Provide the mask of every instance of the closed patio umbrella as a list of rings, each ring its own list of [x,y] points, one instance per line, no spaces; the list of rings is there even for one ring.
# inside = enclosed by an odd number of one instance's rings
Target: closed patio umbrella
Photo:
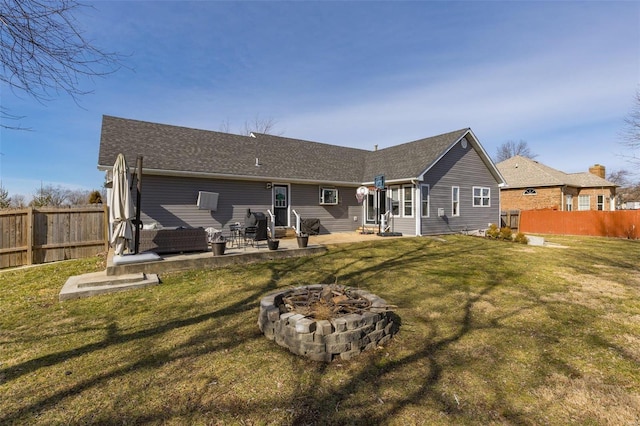
[[[109,218],[112,233],[110,242],[114,249],[115,255],[122,255],[128,248],[130,252],[132,248],[132,238],[133,234],[132,225],[132,220],[134,217],[134,210],[130,192],[129,179],[129,174],[124,155],[119,153],[113,168],[113,182],[109,206]]]

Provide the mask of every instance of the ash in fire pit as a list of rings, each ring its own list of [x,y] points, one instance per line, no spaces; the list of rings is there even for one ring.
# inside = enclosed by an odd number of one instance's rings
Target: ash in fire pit
[[[330,362],[337,357],[344,359],[351,359],[362,351],[371,349],[390,340],[400,327],[398,318],[384,300],[368,292],[339,285],[314,284],[286,290],[264,297],[261,301],[258,325],[266,337],[287,348],[293,353],[306,356],[314,360]]]

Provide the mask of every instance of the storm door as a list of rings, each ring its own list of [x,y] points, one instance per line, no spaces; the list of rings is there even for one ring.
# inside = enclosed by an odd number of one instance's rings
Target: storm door
[[[386,190],[370,190],[366,197],[364,204],[365,205],[366,223],[369,224],[378,224],[380,219],[380,214],[386,212]]]
[[[288,198],[288,186],[284,185],[273,185],[273,200],[274,206],[275,226],[289,226],[289,214],[288,210],[289,206]]]

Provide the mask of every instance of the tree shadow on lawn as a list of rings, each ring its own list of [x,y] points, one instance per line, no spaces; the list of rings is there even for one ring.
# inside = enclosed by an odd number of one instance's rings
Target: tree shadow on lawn
[[[530,334],[528,328],[520,329],[518,325],[508,325],[528,311],[542,310],[549,313],[562,303],[541,300],[538,296],[524,289],[523,299],[500,314],[483,321],[475,319],[473,313],[475,305],[506,284],[508,289],[526,272],[507,267],[508,259],[495,259],[482,288],[467,288],[467,296],[460,307],[461,318],[454,333],[439,336],[430,319],[425,318],[421,321],[430,331],[424,342],[416,341],[408,354],[395,359],[387,359],[380,353],[363,353],[361,358],[343,362],[348,365],[366,362],[347,382],[322,393],[316,391],[323,386],[323,374],[335,368],[335,364],[315,366],[316,380],[298,392],[296,399],[291,401],[291,405],[300,407],[290,424],[375,424],[384,423],[403,413],[405,408],[412,406],[432,405],[434,413],[439,413],[449,416],[439,420],[479,421],[478,410],[484,410],[484,421],[504,421],[514,424],[531,424],[531,414],[524,411],[517,405],[511,405],[509,391],[496,377],[485,377],[498,404],[480,407],[461,403],[455,395],[446,395],[442,390],[441,381],[447,368],[467,367],[448,358],[456,351],[455,345],[473,332],[502,329],[511,334],[524,336],[525,342],[529,337],[533,349],[531,371],[525,376],[529,386],[535,387],[541,385],[552,371],[568,377],[575,377],[580,374],[576,368],[561,358],[557,358],[545,352],[545,345],[554,343],[553,330]],[[471,252],[483,246],[474,244],[473,247],[459,247],[445,253],[440,253],[430,257],[419,249],[357,271],[349,272],[339,275],[354,281],[384,269],[392,268],[401,271],[416,262],[424,266],[425,261]],[[390,383],[392,388],[403,387],[401,382],[410,370],[415,371],[415,383],[406,382],[407,393],[384,401],[380,397]],[[365,391],[368,395],[368,401],[362,396]],[[581,328],[588,328],[588,324],[582,324]],[[482,405],[488,403],[480,397]],[[539,408],[543,409],[545,404],[541,403]],[[419,321],[419,316],[411,319]],[[401,336],[405,339],[411,336]]]
[[[408,405],[423,403],[427,397],[445,413],[460,413],[460,407],[451,398],[447,398],[436,390],[444,368],[437,359],[453,344],[472,332],[488,326],[473,323],[472,310],[476,302],[490,293],[507,279],[517,277],[494,275],[487,280],[485,287],[469,296],[460,309],[461,317],[457,331],[449,336],[438,337],[438,332],[432,327],[428,338],[422,343],[416,344],[411,353],[394,360],[384,360],[381,354],[363,355],[368,364],[341,385],[332,388],[330,394],[321,396],[314,390],[320,385],[324,374],[334,368],[335,364],[319,364],[305,360],[297,360],[296,356],[285,352],[282,356],[290,356],[301,369],[313,368],[317,373],[315,383],[300,386],[290,406],[303,405],[295,413],[292,424],[382,423]],[[376,262],[375,254],[366,267],[351,271],[361,259],[355,249],[351,260],[332,271],[322,271],[323,257],[339,254],[330,251],[327,255],[287,261],[271,262],[268,266],[271,276],[267,283],[251,290],[249,294],[241,300],[221,309],[184,319],[170,321],[160,325],[128,334],[118,334],[116,324],[108,324],[106,338],[102,341],[85,345],[75,349],[44,356],[1,370],[8,381],[49,366],[62,363],[77,357],[115,345],[161,335],[172,330],[192,326],[213,319],[218,319],[257,310],[260,298],[277,288],[281,280],[291,274],[320,268],[320,277],[328,282],[337,279],[362,283],[380,271],[401,271],[408,267],[424,267],[426,261],[467,253],[482,248],[481,244],[453,246],[445,252],[425,252],[425,246],[419,245],[390,258],[383,254],[384,261]],[[239,340],[230,324],[226,329],[218,329],[214,333],[227,336],[217,347],[196,345],[204,336],[195,336],[179,348],[157,351],[134,362],[96,376],[34,402],[0,418],[4,423],[16,422],[36,411],[40,412],[100,384],[139,369],[156,369],[171,361],[205,355],[215,351],[230,349],[246,343],[248,339],[264,338],[257,329],[254,334]],[[384,388],[384,380],[394,381],[394,373],[415,365],[426,365],[427,371],[416,389],[391,403],[375,407],[358,417],[344,417],[350,413],[340,409],[339,404],[350,405],[349,396],[358,392],[364,383],[378,390]],[[237,407],[225,400],[222,404],[229,414],[240,416],[262,408],[246,402]],[[156,421],[166,418],[166,413],[159,411],[155,415],[149,414],[125,419],[134,422]],[[512,421],[519,423],[518,414],[513,414]],[[342,254],[349,254],[348,248]],[[496,321],[490,324],[496,328]],[[273,350],[282,351],[278,346]],[[358,359],[349,362],[358,363]]]
[[[459,408],[435,389],[442,376],[443,369],[436,357],[449,346],[458,341],[475,329],[471,317],[471,311],[474,304],[501,283],[497,281],[485,287],[481,292],[466,301],[462,309],[464,313],[457,330],[453,335],[438,339],[436,330],[431,327],[430,336],[411,353],[397,359],[383,362],[376,357],[358,373],[341,386],[333,389],[327,396],[320,398],[314,390],[321,386],[322,374],[319,374],[317,382],[307,387],[306,397],[300,398],[308,405],[300,409],[301,413],[293,420],[292,424],[380,424],[401,412],[403,408],[409,405],[424,403],[424,398],[428,397],[446,413],[458,412]],[[404,369],[412,365],[426,365],[425,370],[429,372],[422,377],[422,381],[415,390],[389,404],[382,400],[376,401],[374,397],[382,393],[383,382],[388,375],[391,381],[395,371]],[[365,413],[358,417],[348,412],[341,413],[340,403],[346,401],[360,390],[365,383],[372,386],[374,390],[370,403],[371,409],[360,407]],[[324,373],[328,366],[319,366],[317,372]],[[333,405],[336,410],[326,410]],[[358,363],[357,358],[351,362]]]
[[[277,281],[282,273],[276,264],[270,267],[272,278],[265,284],[253,289],[243,289],[248,295],[240,300],[227,306],[213,311],[183,319],[171,320],[146,329],[124,334],[119,332],[117,325],[113,320],[105,326],[105,338],[99,342],[91,343],[75,348],[38,357],[0,370],[1,383],[6,384],[23,376],[35,373],[41,369],[61,364],[110,347],[161,336],[174,330],[191,327],[215,319],[221,319],[256,310],[262,295],[275,289]],[[216,347],[209,345],[202,346],[196,343],[206,340],[206,336],[196,335],[183,344],[170,350],[154,351],[150,354],[107,373],[101,374],[25,406],[16,412],[0,415],[0,423],[9,423],[19,421],[23,416],[36,411],[43,411],[56,405],[66,398],[71,397],[116,377],[137,369],[153,369],[175,360],[205,355],[214,351],[226,351],[247,343],[246,339],[239,339],[236,326],[223,323],[225,327],[219,327],[207,334],[215,333],[217,337],[224,336],[223,343]],[[246,338],[255,339],[263,337],[256,326],[255,332]],[[181,349],[187,349],[185,354],[180,353]]]

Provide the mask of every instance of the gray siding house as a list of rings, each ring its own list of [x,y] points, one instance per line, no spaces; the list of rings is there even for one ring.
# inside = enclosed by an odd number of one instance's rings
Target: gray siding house
[[[354,231],[363,226],[377,232],[381,222],[387,225],[386,230],[409,235],[445,234],[487,228],[489,223],[499,223],[499,187],[505,181],[471,130],[464,129],[383,149],[371,151],[263,134],[238,135],[104,116],[99,150],[98,169],[110,173],[118,153],[123,153],[132,169],[138,156],[143,156],[141,219],[144,224],[157,223],[163,227],[211,227],[223,229],[236,222],[243,222],[247,210],[272,213],[277,227],[296,227],[298,219],[319,219],[322,233]],[[205,206],[197,200],[214,197],[214,204]],[[360,201],[355,195],[359,190],[362,196]]]

